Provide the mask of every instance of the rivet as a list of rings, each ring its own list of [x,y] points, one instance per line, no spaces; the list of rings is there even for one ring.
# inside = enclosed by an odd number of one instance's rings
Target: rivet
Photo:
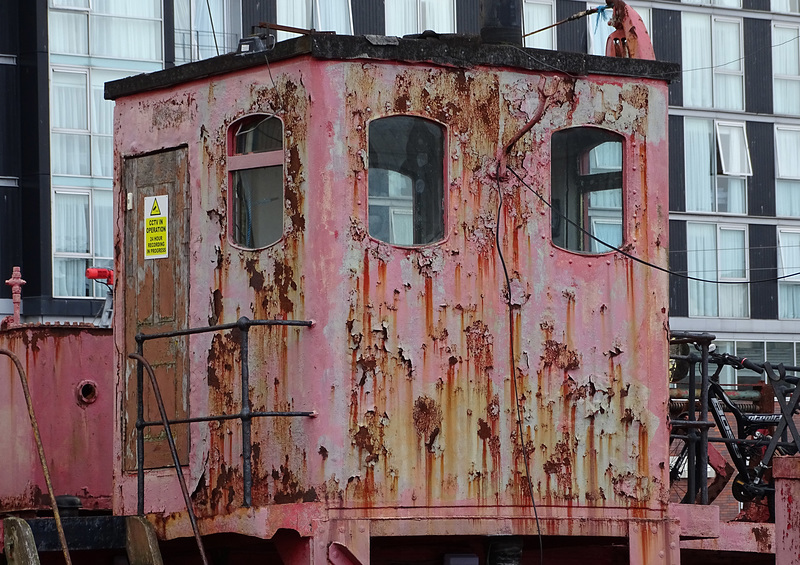
[[[590,263],[592,262],[588,263],[588,267],[592,267],[592,263]]]
[[[606,262],[607,265],[610,265],[611,263],[610,259],[609,261],[608,259]]]

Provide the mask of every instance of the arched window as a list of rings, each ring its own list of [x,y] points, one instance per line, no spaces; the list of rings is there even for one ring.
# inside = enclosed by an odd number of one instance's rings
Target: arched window
[[[574,251],[594,254],[607,252],[623,244],[623,156],[622,136],[611,132],[595,128],[582,127],[562,130],[552,134],[551,168],[552,198],[551,223],[552,239],[557,246]]]
[[[280,120],[273,116],[258,115],[247,117],[234,123],[230,129],[228,167],[230,174],[229,200],[231,208],[230,217],[232,242],[251,249],[266,247],[281,239],[283,231],[284,186],[283,165],[284,160],[283,143],[283,126]]]
[[[369,138],[369,233],[375,239],[397,245],[423,245],[440,241],[444,236],[444,128],[436,123],[422,118],[407,116],[390,116],[370,122],[368,134]]]

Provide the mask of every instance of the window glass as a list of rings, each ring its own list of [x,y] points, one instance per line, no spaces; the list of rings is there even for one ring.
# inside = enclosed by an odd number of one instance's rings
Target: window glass
[[[691,107],[712,107],[712,60],[711,21],[709,16],[704,14],[683,12],[681,16],[682,36],[682,77],[684,106]]]
[[[451,0],[385,0],[385,34],[392,36],[400,36],[419,33],[429,29],[441,33],[455,33],[455,2]]]
[[[710,282],[689,280],[689,316],[744,318],[749,316],[749,304],[747,278],[748,271],[747,260],[747,232],[744,226],[720,226],[708,223],[691,223],[687,224],[687,263],[689,276],[705,280]],[[725,281],[724,285],[713,281]],[[741,280],[742,284],[731,284]]]
[[[778,230],[779,251],[778,255],[779,267],[778,275],[785,278],[779,279],[779,318],[794,319],[800,318],[800,280],[800,265],[800,231]]]
[[[54,200],[54,224],[55,228],[54,241],[54,248],[56,252],[76,253],[89,253],[91,249],[89,241],[90,219],[89,212],[90,202],[88,193],[70,193],[56,192]]]
[[[731,385],[736,383],[735,369],[727,364],[722,369],[719,380],[720,384],[727,385]],[[735,344],[731,341],[715,340],[714,343],[716,347],[715,353],[726,353],[735,355]]]
[[[723,123],[717,122],[717,132],[719,147],[719,151],[722,167],[722,173],[727,175],[748,176],[752,174],[749,152],[744,123]]]
[[[444,132],[442,126],[426,119],[407,116],[391,116],[372,121],[369,125],[369,232],[372,237],[381,241],[398,245],[424,245],[440,241],[444,236]]]
[[[737,349],[736,356],[746,358],[757,363],[762,363],[765,361],[764,342],[756,341],[736,341],[736,347]],[[748,369],[739,369],[737,372],[737,380],[739,384],[753,385],[764,381],[764,377]]]
[[[788,12],[795,13],[800,12],[800,0],[772,0],[771,5],[772,11],[779,12]]]
[[[682,33],[682,52],[684,105],[688,107],[718,108],[732,110],[744,110],[744,74],[742,57],[741,20],[716,17],[700,13],[688,13],[684,12],[681,17]]]
[[[573,128],[555,132],[552,136],[551,169],[552,195],[551,230],[554,244],[565,249],[587,253],[600,253],[610,251],[610,246],[619,247],[623,241],[622,139],[618,134],[595,128]]]
[[[744,123],[718,123],[716,139],[713,132],[714,124],[712,120],[686,117],[684,121],[684,156],[686,187],[686,210],[692,212],[715,212],[737,214],[747,214],[747,188],[746,177],[752,175],[752,170]]]
[[[175,57],[177,64],[204,59],[235,50],[238,43],[241,17],[237,12],[241,7],[239,3],[222,0],[173,0],[175,23]],[[278,24],[295,25],[278,18]],[[277,6],[282,17],[283,4],[279,2]],[[309,27],[301,24],[296,27]]]
[[[50,10],[49,15],[49,45],[51,53],[82,55],[88,54],[88,18],[86,12],[73,12]]]
[[[523,4],[523,34],[527,34],[551,25],[555,22],[554,15],[554,6],[552,2],[547,1],[525,0]],[[555,41],[555,27],[550,29],[525,37],[524,42],[525,47],[545,49],[554,49],[556,44]]]
[[[162,57],[162,37],[161,22],[157,20],[140,20],[127,18],[106,16],[91,16],[90,21],[91,47],[91,55],[128,59],[150,61],[160,61]]]
[[[800,158],[800,129],[781,127],[776,126],[775,132],[776,160],[776,195],[777,215],[782,216],[800,216]]]
[[[229,170],[231,174],[231,236],[234,242],[250,249],[266,247],[281,239],[283,231],[283,123],[275,116],[253,116],[240,121],[232,126],[232,143]]]
[[[82,130],[88,130],[88,102],[87,79],[86,73],[53,71],[51,87],[53,91],[52,96],[52,112],[51,117],[52,127],[61,129]]]
[[[772,50],[773,80],[773,109],[776,114],[800,115],[800,48],[797,39],[800,34],[800,26],[782,25],[775,24],[773,28],[772,42],[773,46]]]

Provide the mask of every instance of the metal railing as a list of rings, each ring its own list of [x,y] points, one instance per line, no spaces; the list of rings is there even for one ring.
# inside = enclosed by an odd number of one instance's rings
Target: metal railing
[[[136,444],[137,450],[137,510],[139,515],[144,515],[144,432],[146,428],[163,425],[193,531],[204,563],[208,563],[200,536],[190,497],[185,482],[173,434],[170,425],[175,424],[197,423],[217,421],[240,420],[242,427],[243,481],[243,507],[250,507],[252,503],[252,448],[251,435],[253,418],[274,417],[315,417],[317,412],[311,411],[252,411],[249,395],[249,331],[252,326],[288,326],[311,327],[314,322],[299,320],[251,320],[243,316],[237,322],[168,332],[136,335],[137,352],[128,356],[137,362],[136,384],[137,392]],[[240,354],[241,364],[241,409],[239,413],[168,419],[156,377],[150,364],[143,355],[145,341],[237,329],[241,332]],[[144,374],[147,370],[161,418],[156,421],[144,421]]]

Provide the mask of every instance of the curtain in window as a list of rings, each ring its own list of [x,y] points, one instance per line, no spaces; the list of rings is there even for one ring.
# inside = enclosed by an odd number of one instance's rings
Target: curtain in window
[[[788,12],[797,13],[800,9],[800,1],[796,0],[772,0],[771,7],[771,11],[782,12]]]
[[[85,73],[63,72],[53,71],[51,84],[52,92],[52,112],[51,121],[52,127],[61,129],[88,130],[88,117],[87,110],[88,106],[87,89],[87,77]]]
[[[683,12],[681,16],[682,34],[682,74],[684,105],[688,107],[712,107],[712,70],[711,25],[709,16],[695,13]]]
[[[688,275],[708,280],[717,280],[716,232],[716,226],[712,224],[687,224],[687,255]],[[717,316],[717,284],[689,280],[689,316]]]
[[[600,240],[618,249],[622,244],[622,226],[619,221],[609,220],[594,220],[591,222],[592,230],[592,234]],[[600,253],[612,251],[611,247],[602,244],[592,239],[591,246],[592,253]]]
[[[713,49],[714,79],[714,106],[718,108],[736,110],[743,110],[743,87],[741,42],[740,23],[734,22],[715,20],[714,25],[714,45]]]
[[[780,180],[776,180],[776,194],[777,214],[780,216],[800,216],[800,182],[796,181]]]
[[[278,0],[276,7],[277,11],[277,23],[283,25],[305,29],[313,28],[312,11],[312,0]],[[278,31],[276,35],[278,41],[281,41],[299,36],[296,34]]]
[[[537,2],[525,1],[523,4],[523,33],[526,34],[545,27],[554,23],[553,10],[553,5],[549,2]],[[533,48],[548,49],[554,49],[554,29],[550,29],[524,38],[525,46]],[[605,22],[601,22],[600,27],[608,27]]]
[[[719,253],[719,280],[742,279],[747,278],[746,265],[746,239],[744,230],[720,229],[718,233]],[[747,284],[721,284],[718,291],[719,295],[719,317],[747,317],[748,311]]]
[[[796,115],[800,114],[800,51],[798,47],[797,38],[800,33],[800,28],[794,27],[774,26],[773,31],[773,59],[772,59],[774,79],[773,91],[774,113]],[[785,77],[796,77],[795,79]]]
[[[161,22],[157,20],[140,20],[108,16],[91,16],[90,21],[90,28],[92,41],[91,53],[95,55],[126,59],[153,61],[161,60],[162,54],[162,40]]]
[[[714,174],[716,166],[716,155],[713,131],[713,121],[702,119],[684,118],[685,179],[686,207],[687,211],[714,211]]]
[[[315,0],[318,12],[318,22],[315,24],[317,29],[327,31],[334,31],[339,34],[344,34],[351,35],[353,32],[351,18],[351,9],[349,0]]]
[[[418,0],[385,0],[385,21],[386,35],[393,36],[401,36],[419,32]]]
[[[74,175],[88,176],[90,172],[90,135],[52,133],[51,138],[51,169],[53,174]]]
[[[779,276],[786,276],[800,273],[800,232],[779,231]],[[794,276],[779,281],[779,318],[800,318],[800,283],[800,276]]]
[[[420,20],[420,32],[429,29],[441,33],[455,33],[455,21],[454,4],[452,0],[419,0]]]
[[[49,29],[50,53],[57,53],[83,55],[88,54],[88,18],[85,12],[63,12],[51,10],[49,14]]]
[[[109,190],[95,190],[93,193],[93,232],[94,256],[98,257],[113,258],[113,230],[112,219],[113,215],[112,204],[112,192]]]
[[[55,253],[90,253],[89,236],[89,194],[74,194],[57,192],[54,197],[53,204],[53,244]],[[86,296],[86,291],[85,273],[86,263],[85,259],[58,258],[54,258],[54,294],[58,296]]]

